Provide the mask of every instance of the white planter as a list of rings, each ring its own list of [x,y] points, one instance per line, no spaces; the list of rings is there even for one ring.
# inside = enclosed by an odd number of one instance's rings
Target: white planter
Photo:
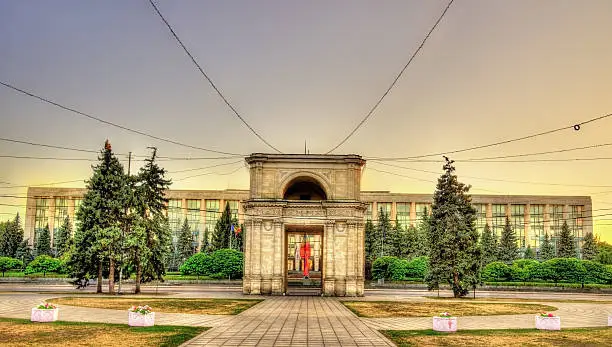
[[[155,314],[154,312],[145,315],[135,312],[128,311],[128,325],[130,326],[137,327],[141,327],[154,326]]]
[[[440,317],[434,316],[433,319],[433,330],[435,331],[448,332],[456,332],[457,330],[457,318],[455,317]]]
[[[612,326],[612,316],[608,316],[608,326]]]
[[[34,322],[52,322],[57,320],[58,318],[59,309],[58,308],[52,309],[44,309],[32,308],[31,313],[31,321]]]
[[[561,324],[560,317],[557,316],[553,317],[548,317],[536,316],[536,329],[543,330],[561,330]]]

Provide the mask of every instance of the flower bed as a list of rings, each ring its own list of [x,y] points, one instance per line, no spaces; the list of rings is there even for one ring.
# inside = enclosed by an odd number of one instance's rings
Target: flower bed
[[[143,306],[132,306],[128,311],[128,325],[135,327],[141,327],[154,326],[155,314],[152,310],[147,304]]]
[[[58,320],[59,310],[56,306],[48,303],[41,303],[36,307],[32,308],[31,313],[31,322],[52,322]]]
[[[542,313],[536,317],[535,325],[536,323],[536,329],[543,330],[561,330],[561,326],[560,317],[555,316],[551,313]]]
[[[452,316],[449,312],[445,312],[433,317],[433,331],[450,332],[457,332],[457,318]]]

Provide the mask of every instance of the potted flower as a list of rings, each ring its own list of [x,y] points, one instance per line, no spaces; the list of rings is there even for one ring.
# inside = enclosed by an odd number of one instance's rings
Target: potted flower
[[[449,332],[453,332],[457,331],[457,318],[452,316],[449,312],[443,312],[438,315],[433,317],[433,331]]]
[[[41,303],[37,306],[31,309],[31,322],[52,322],[57,320],[58,318],[59,309],[55,305],[48,303]]]
[[[536,316],[536,329],[543,330],[561,330],[560,317],[550,313],[543,312]]]
[[[128,311],[128,326],[140,326],[144,327],[149,326],[153,326],[154,324],[155,314],[152,310],[150,306],[146,305],[142,306],[132,306]]]

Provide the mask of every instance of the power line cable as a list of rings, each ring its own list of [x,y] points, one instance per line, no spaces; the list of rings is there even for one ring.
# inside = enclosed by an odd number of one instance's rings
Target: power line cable
[[[399,159],[416,159],[429,157],[446,155],[465,152],[480,149],[487,148],[509,143],[516,142],[558,132],[572,129],[576,131],[579,131],[583,125],[598,121],[612,116],[612,113],[610,113],[571,125],[558,128],[538,133],[520,137],[501,141],[489,144],[482,145],[456,150],[427,154],[423,155],[406,157],[390,158],[386,158],[387,160],[392,159],[398,160]]]
[[[179,44],[196,67],[223,101],[240,120],[248,129],[270,148],[279,153],[283,153],[267,141],[256,131],[246,121],[235,108],[227,99],[220,90],[215,84],[209,76],[205,73],[203,69],[180,39],[172,27],[162,14],[156,5],[152,0],[149,0],[149,2],[157,14],[167,27],[171,33],[174,38]]]
[[[366,115],[348,135],[339,143],[331,149],[324,154],[328,154],[332,152],[338,148],[346,142],[349,138],[353,136],[358,129],[371,117],[374,112],[394,87],[405,71],[412,62],[419,52],[420,52],[424,45],[443,18],[454,1],[455,0],[451,0],[444,9],[442,13],[427,34],[418,47],[414,52],[408,61],[400,71],[395,78],[391,84],[382,95]]]
[[[215,153],[229,155],[242,155],[239,154],[215,150],[191,145],[187,144],[167,138],[165,138],[154,135],[105,120],[77,110],[73,108],[60,104],[47,98],[42,97],[25,90],[16,87],[6,82],[0,81],[0,84],[6,87],[23,94],[60,108],[81,116],[97,121],[101,123],[122,129],[126,131],[130,132],[161,141],[185,147]]]

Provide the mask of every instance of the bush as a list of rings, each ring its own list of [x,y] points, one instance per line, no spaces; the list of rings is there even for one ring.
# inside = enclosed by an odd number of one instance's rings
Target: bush
[[[47,255],[41,255],[36,257],[33,261],[29,263],[25,270],[26,275],[34,273],[43,273],[44,278],[48,272],[55,272],[61,269],[62,265],[62,261],[59,259],[53,258]]]
[[[552,281],[556,284],[560,281],[564,281],[578,283],[584,283],[587,274],[586,270],[581,261],[575,258],[553,258],[542,263],[541,267],[542,279]]]
[[[498,282],[502,282],[510,280],[511,276],[511,271],[510,267],[506,264],[502,262],[493,262],[486,265],[482,271],[481,276],[484,281]]]
[[[227,278],[238,278],[242,277],[243,271],[243,266],[244,258],[241,252],[231,249],[220,249],[211,254],[201,253],[197,253],[190,257],[181,265],[179,269],[182,275],[188,275],[207,276],[218,279]]]
[[[23,267],[23,263],[21,260],[13,258],[7,257],[0,257],[0,270],[2,273],[2,277],[4,277],[6,271],[14,269],[19,269]]]
[[[417,257],[408,262],[406,270],[404,276],[408,278],[417,278],[424,279],[426,273],[429,265],[428,257],[424,256],[420,256],[422,257]]]
[[[399,258],[392,256],[384,256],[378,258],[373,262],[372,267],[372,275],[373,279],[380,279],[391,278],[391,274],[389,271],[389,267],[400,260]],[[399,265],[393,265],[392,267],[395,271],[399,271]]]
[[[587,260],[583,260],[582,264],[586,270],[585,283],[608,284],[612,284],[612,272],[610,267],[599,263]]]
[[[189,258],[181,265],[179,269],[182,275],[191,275],[202,276],[207,275],[211,273],[210,269],[211,263],[211,255],[204,253],[196,253]]]
[[[521,259],[514,261],[510,269],[510,276],[511,280],[524,282],[532,280],[538,276],[539,272],[540,262],[536,260],[530,259]]]

